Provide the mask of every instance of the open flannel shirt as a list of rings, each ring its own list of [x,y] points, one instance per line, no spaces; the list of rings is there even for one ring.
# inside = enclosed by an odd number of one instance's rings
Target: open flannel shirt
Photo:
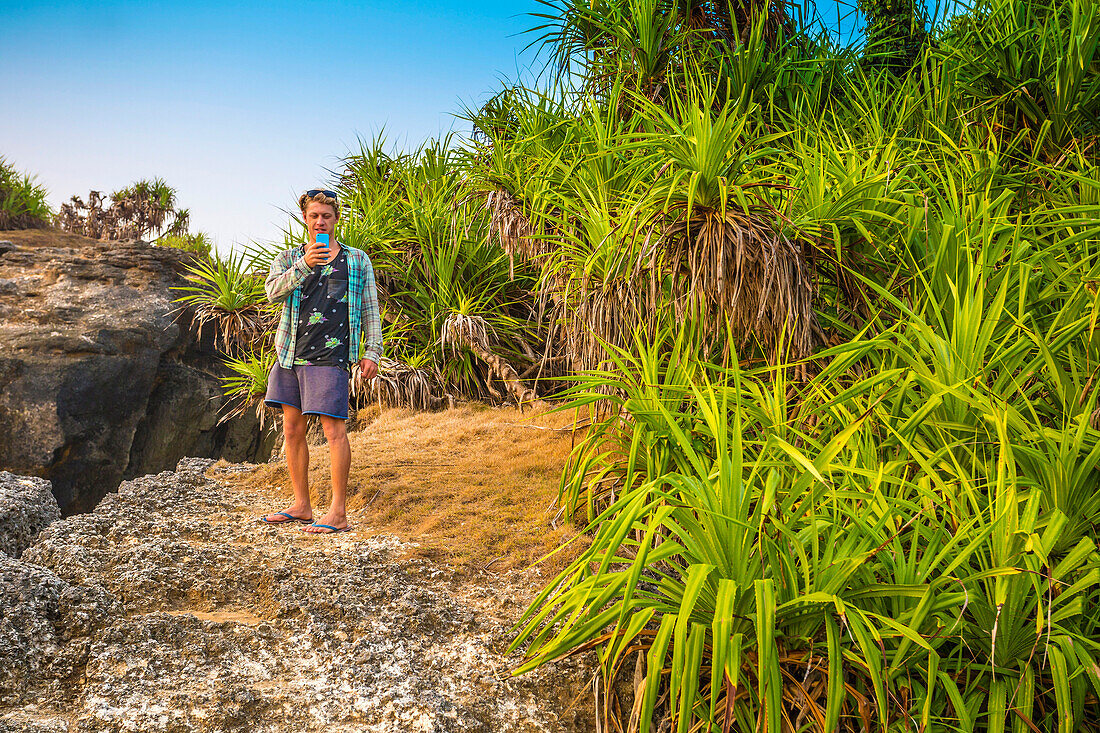
[[[349,295],[359,292],[359,298],[349,297],[349,365],[353,365],[362,357],[380,364],[383,348],[380,314],[372,263],[362,250],[341,244],[347,253]],[[275,339],[276,354],[279,365],[288,369],[293,368],[301,294],[300,286],[313,270],[305,261],[303,245],[280,252],[275,258],[265,282],[265,289],[268,299],[273,303],[284,303]],[[360,332],[364,335],[362,352],[360,352]]]

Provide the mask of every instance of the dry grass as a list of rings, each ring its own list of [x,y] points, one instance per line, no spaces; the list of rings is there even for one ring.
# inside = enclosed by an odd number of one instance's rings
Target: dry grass
[[[724,212],[708,211],[678,221],[668,228],[659,244],[667,253],[679,318],[688,320],[694,313],[719,340],[723,337],[726,324],[732,326],[744,346],[751,339],[761,341],[773,359],[800,359],[810,355],[823,339],[813,307],[815,289],[812,271],[804,253],[810,249],[808,242],[797,244],[772,227],[767,216],[729,208]],[[651,285],[651,301],[647,307],[653,313],[662,306],[660,292]]]
[[[573,442],[571,414],[465,406],[432,414],[399,409],[361,411],[356,431],[349,433],[352,455],[348,502],[349,521],[358,533],[392,533],[403,541],[419,544],[410,553],[467,572],[521,570],[578,534],[576,528],[555,518],[558,483]],[[273,507],[291,496],[285,462],[265,465],[239,479],[242,485],[270,496]],[[315,508],[328,506],[330,474],[327,446],[311,445],[310,482]],[[544,574],[561,569],[588,540],[582,536],[544,565]]]

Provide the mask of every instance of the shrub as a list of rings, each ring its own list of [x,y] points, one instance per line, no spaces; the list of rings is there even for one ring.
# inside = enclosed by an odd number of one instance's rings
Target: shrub
[[[226,353],[232,353],[237,347],[250,348],[265,339],[275,324],[274,312],[265,295],[263,276],[247,268],[244,253],[225,257],[203,258],[186,268],[184,278],[188,284],[174,289],[183,293],[176,301],[193,310],[193,323],[201,331],[206,324],[213,324],[217,340]]]
[[[222,377],[223,393],[228,399],[221,422],[244,415],[253,410],[263,426],[266,417],[272,414],[265,406],[262,399],[267,389],[267,377],[276,360],[274,349],[269,346],[248,351],[240,356],[223,358],[223,363],[230,372],[228,376]]]
[[[34,183],[34,178],[28,175],[18,173],[4,158],[0,157],[0,230],[42,228],[49,224],[52,214],[46,200],[46,189]]]
[[[62,205],[57,220],[61,228],[90,238],[115,241],[122,240],[143,240],[148,238],[186,234],[189,222],[189,210],[176,207],[176,190],[161,179],[142,180],[109,195],[110,204],[105,206],[106,199],[100,191],[90,191],[87,204],[76,195],[69,202]]]
[[[212,246],[210,238],[202,232],[193,234],[168,234],[156,242],[159,246],[175,248],[198,255],[202,257],[210,258]]]

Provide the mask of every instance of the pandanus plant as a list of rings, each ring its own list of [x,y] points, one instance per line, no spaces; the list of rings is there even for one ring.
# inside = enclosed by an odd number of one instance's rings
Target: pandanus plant
[[[267,300],[264,290],[264,279],[266,272],[255,272],[245,264],[249,254],[243,251],[236,254],[199,258],[185,267],[184,278],[188,284],[173,288],[183,294],[175,301],[191,311],[193,323],[200,334],[209,325],[213,327],[216,341],[225,353],[231,354],[257,343],[272,330],[275,324],[276,312]]]
[[[1048,354],[1018,321],[999,317],[977,340],[989,352],[1019,360],[1011,365],[994,363],[966,381],[931,365],[972,342],[965,313],[976,297],[992,315],[1004,308],[1004,289],[977,286],[950,309],[961,315],[947,330],[963,329],[949,347],[927,340],[922,319],[914,314],[879,336],[859,339],[818,354],[825,368],[797,389],[780,370],[691,364],[692,347],[668,330],[628,351],[614,349],[616,370],[584,375],[568,408],[615,399],[629,418],[613,413],[598,425],[565,476],[563,501],[590,515],[593,544],[543,590],[515,631],[528,656],[520,671],[577,650],[597,649],[606,678],[603,713],[630,730],[653,730],[657,720],[669,720],[673,730],[874,730],[909,724],[919,728],[988,729],[1095,730],[1100,678],[1096,674],[1098,620],[1089,607],[1100,578],[1100,555],[1091,536],[1075,531],[1067,513],[1050,507],[1060,483],[1021,480],[1031,463],[1057,457],[1056,468],[1094,486],[1097,437],[1083,413],[1066,428],[1045,431],[1019,412],[1046,420],[1044,407],[997,380],[1004,367],[1056,381],[1069,351]],[[935,417],[950,397],[971,406],[968,428]],[[1100,518],[1084,487],[1070,510],[1094,528]],[[1053,343],[1082,343],[1088,336],[1086,317],[1059,332]],[[614,679],[633,672],[633,696],[618,700]],[[858,364],[875,366],[860,378],[851,368]]]
[[[660,237],[655,239],[651,277],[669,277],[672,301],[681,317],[702,320],[714,334],[722,334],[725,324],[731,324],[741,344],[755,338],[770,358],[808,356],[823,338],[813,308],[815,285],[808,259],[813,243],[791,238],[798,235],[785,227],[764,190],[785,187],[785,182],[767,161],[779,152],[773,145],[784,133],[765,133],[751,117],[728,106],[714,113],[713,91],[695,91],[684,98],[674,97],[671,112],[652,104],[646,105],[653,127],[637,142],[662,165],[663,174],[658,177],[651,193],[664,218]]]
[[[1087,125],[1061,141],[1056,160],[1033,154],[1038,135],[1011,133],[959,76],[958,57],[974,48],[973,40],[925,57],[905,80],[855,71],[824,96],[816,85],[783,92],[783,110],[722,104],[652,105],[647,136],[618,145],[650,161],[639,178],[653,182],[653,204],[637,210],[661,215],[653,268],[657,307],[645,311],[653,319],[679,301],[685,314],[662,329],[638,323],[631,341],[603,344],[609,366],[579,374],[568,409],[613,403],[583,439],[563,477],[560,504],[588,527],[593,543],[540,594],[516,629],[523,670],[579,650],[595,650],[604,671],[599,702],[609,728],[639,730],[1100,730],[1100,639],[1097,469],[1100,435],[1094,427],[1100,225],[1094,204],[1100,189]],[[767,367],[749,359],[736,319],[699,320],[687,306],[720,292],[717,277],[734,271],[714,257],[737,251],[700,238],[706,223],[724,221],[724,210],[753,213],[796,245],[814,285],[830,289],[837,313],[822,316],[836,346],[813,352],[813,368],[794,381],[788,363]],[[1067,4],[1057,23],[1028,37],[1063,34],[1082,14]],[[1057,68],[1077,57],[1052,43],[1052,55],[1028,60],[1038,68]],[[728,346],[720,365],[705,344],[718,326]],[[571,207],[582,226],[595,230],[604,211]],[[1100,69],[1088,61],[1079,70],[1085,91]],[[760,124],[784,124],[789,134],[759,143],[773,131]],[[988,40],[1005,30],[974,26]]]
[[[961,87],[974,98],[975,110],[985,117],[995,116],[999,133],[1007,141],[1019,140],[1027,151],[1047,160],[1057,160],[1066,147],[1094,145],[1100,133],[1100,3],[1096,0],[990,0],[979,3],[965,34],[962,48],[944,62],[956,68]]]
[[[111,240],[141,240],[151,236],[160,237],[185,234],[190,222],[189,210],[176,207],[176,191],[161,178],[136,182],[110,195],[110,205],[104,208],[105,197],[98,191],[91,191],[87,203],[75,195],[69,202],[62,205],[58,217],[58,223],[62,228],[91,238]]]
[[[50,222],[51,212],[47,202],[45,188],[35,183],[32,176],[20,173],[2,157],[0,157],[0,230],[34,228],[43,228]]]

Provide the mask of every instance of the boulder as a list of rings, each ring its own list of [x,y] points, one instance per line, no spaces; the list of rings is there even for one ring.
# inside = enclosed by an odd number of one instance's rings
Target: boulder
[[[91,632],[105,626],[118,611],[116,602],[102,588],[65,581],[47,569],[0,554],[0,708],[23,699],[29,689],[46,689],[54,698],[61,699],[68,694],[66,689],[71,679],[82,672],[88,660]]]
[[[50,482],[34,477],[19,476],[0,470],[0,553],[17,558],[37,537],[46,526],[60,518],[59,507],[52,494]]]
[[[359,530],[332,537],[309,536],[292,527],[259,524],[255,512],[269,501],[220,480],[248,467],[210,467],[210,461],[186,460],[174,471],[128,481],[91,511],[53,523],[19,561],[0,558],[0,667],[13,671],[0,679],[0,730],[68,730],[95,733],[125,731],[268,731],[272,733],[347,731],[526,732],[580,733],[594,730],[587,685],[595,669],[591,661],[577,656],[517,678],[510,675],[520,658],[506,653],[510,629],[533,591],[517,576],[481,579],[459,578],[446,568],[401,559],[403,545],[396,537]]]
[[[50,229],[6,233],[13,245],[0,251],[0,468],[49,479],[63,514],[86,511],[125,478],[168,469],[185,454],[203,454],[237,460],[265,459],[275,436],[263,434],[252,416],[219,426],[216,421],[223,403],[218,387],[219,364],[213,348],[189,330],[190,319],[175,306],[173,287],[183,283],[180,271],[192,255],[138,242],[102,242]]]

